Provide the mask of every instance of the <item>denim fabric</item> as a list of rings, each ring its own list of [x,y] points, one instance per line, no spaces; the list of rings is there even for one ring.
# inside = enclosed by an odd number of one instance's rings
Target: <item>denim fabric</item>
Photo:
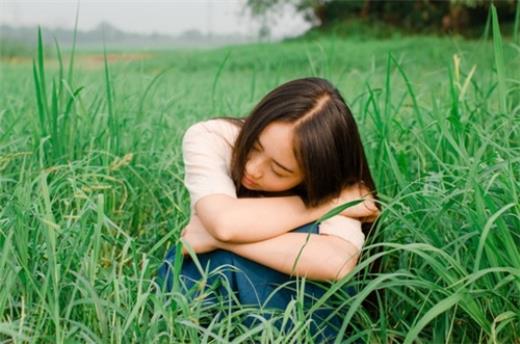
[[[222,250],[216,250],[211,252],[197,255],[201,268],[210,272],[206,281],[206,286],[213,286],[217,294],[224,298],[229,297],[228,290],[232,291],[241,305],[252,305],[284,310],[292,299],[296,299],[296,289],[301,287],[301,283],[298,287],[295,278],[230,252]],[[311,326],[311,333],[317,333],[318,327],[324,330],[318,336],[320,342],[336,338],[337,331],[341,326],[341,320],[336,316],[329,319],[326,325],[322,321],[330,314],[330,310],[324,308],[316,311],[312,314],[313,322]],[[180,278],[182,287],[185,292],[195,292],[194,296],[199,295],[200,288],[195,287],[202,277],[197,266],[188,254],[183,260],[180,272]],[[173,269],[176,253],[175,246],[168,253],[158,272],[158,283],[167,291],[171,291],[173,284]],[[304,303],[305,307],[312,305],[312,301],[322,296],[327,291],[311,281],[306,279]],[[313,223],[297,228],[293,232],[309,233],[318,234],[318,226]],[[243,322],[249,327],[255,325],[255,320],[250,318]],[[290,322],[284,330],[288,330],[293,326]],[[212,302],[211,296],[205,301]],[[352,291],[347,289],[347,293],[352,294]],[[286,284],[281,288],[277,288],[282,284]],[[269,319],[269,313],[264,317]],[[280,324],[274,324],[279,328]]]

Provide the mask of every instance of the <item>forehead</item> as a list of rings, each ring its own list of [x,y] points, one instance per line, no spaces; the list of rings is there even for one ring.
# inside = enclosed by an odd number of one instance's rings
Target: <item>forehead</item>
[[[294,124],[281,122],[273,122],[264,129],[259,136],[259,139],[265,151],[270,157],[270,158],[294,171],[299,171],[299,166],[294,153]]]

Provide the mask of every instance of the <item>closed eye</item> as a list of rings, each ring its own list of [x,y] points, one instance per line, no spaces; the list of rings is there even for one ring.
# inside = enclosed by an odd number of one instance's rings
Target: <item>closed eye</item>
[[[272,168],[271,169],[272,171],[276,176],[284,178],[282,177],[286,177],[285,176],[277,172]]]

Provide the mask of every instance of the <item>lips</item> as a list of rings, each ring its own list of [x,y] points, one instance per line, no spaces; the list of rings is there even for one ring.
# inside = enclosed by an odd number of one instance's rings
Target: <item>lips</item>
[[[245,175],[244,175],[243,179],[246,185],[247,184],[251,186],[256,186],[257,184],[255,182]]]

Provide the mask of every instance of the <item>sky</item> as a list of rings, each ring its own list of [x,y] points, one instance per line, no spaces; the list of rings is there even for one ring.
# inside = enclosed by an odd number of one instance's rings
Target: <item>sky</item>
[[[80,8],[78,26],[80,30],[87,30],[95,28],[99,23],[105,21],[125,31],[140,33],[156,33],[176,34],[189,30],[196,29],[204,33],[236,33],[256,35],[260,26],[259,21],[252,19],[244,9],[245,0],[103,0],[31,0],[0,0],[0,24],[6,24],[14,26],[29,26],[40,25],[51,28],[73,28],[78,4]],[[273,38],[277,38],[297,35],[305,31],[309,26],[302,17],[288,7],[271,30]]]

